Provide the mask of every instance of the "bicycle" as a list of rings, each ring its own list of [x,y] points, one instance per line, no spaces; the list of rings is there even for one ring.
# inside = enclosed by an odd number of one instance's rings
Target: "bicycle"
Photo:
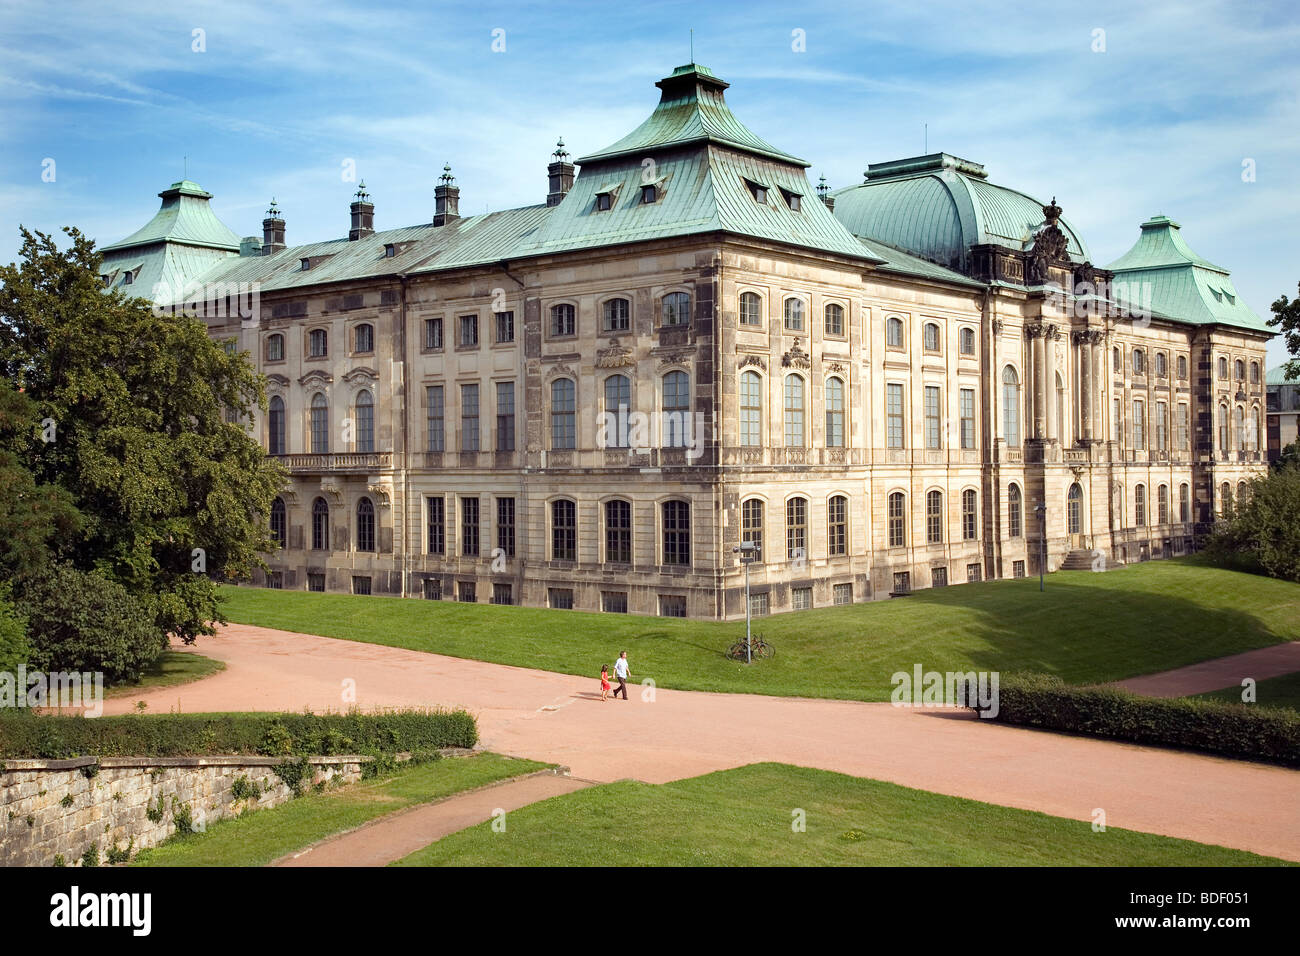
[[[769,659],[775,655],[775,649],[758,634],[753,634],[747,648],[746,641],[741,640],[733,644],[728,650],[727,655],[730,659],[742,661],[750,660]]]

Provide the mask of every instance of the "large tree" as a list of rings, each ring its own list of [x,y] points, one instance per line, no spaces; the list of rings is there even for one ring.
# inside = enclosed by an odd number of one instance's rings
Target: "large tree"
[[[1274,317],[1268,320],[1269,325],[1279,327],[1283,336],[1283,340],[1290,359],[1286,365],[1287,378],[1300,380],[1300,293],[1296,299],[1290,301],[1285,294],[1272,303],[1271,307]]]
[[[1224,563],[1300,583],[1300,463],[1294,463],[1270,472],[1266,477],[1251,479],[1244,500],[1235,502],[1208,542],[1207,549],[1212,557]]]
[[[265,408],[264,384],[244,353],[211,339],[200,319],[153,309],[148,301],[104,289],[99,277],[101,257],[79,230],[68,228],[69,247],[61,251],[51,236],[22,229],[21,262],[0,268],[0,370],[7,381],[17,383],[34,413],[32,425],[9,446],[35,484],[77,511],[76,533],[52,534],[47,543],[53,560],[115,580],[147,608],[159,630],[191,642],[221,620],[216,581],[247,578],[272,547],[267,519],[271,502],[284,482],[284,470],[267,458],[243,425],[226,421],[227,409],[246,422],[253,407]]]

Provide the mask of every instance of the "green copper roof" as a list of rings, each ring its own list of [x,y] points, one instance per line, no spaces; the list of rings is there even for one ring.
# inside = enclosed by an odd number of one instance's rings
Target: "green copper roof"
[[[1294,385],[1300,385],[1300,377],[1292,378],[1288,379],[1286,373],[1286,365],[1280,365],[1266,372],[1266,385],[1271,386]]]
[[[174,242],[239,252],[239,237],[219,220],[208,204],[212,196],[192,181],[185,180],[175,183],[158,194],[164,201],[152,220],[139,230],[122,240],[103,247],[101,251],[106,252],[164,242]]]
[[[1230,281],[1229,272],[1194,253],[1181,236],[1179,223],[1158,214],[1142,224],[1139,240],[1127,253],[1106,268],[1115,271],[1113,286],[1117,297],[1192,324],[1223,324],[1259,331],[1272,332],[1266,322],[1247,305]]]
[[[809,163],[777,149],[754,134],[733,114],[725,102],[723,91],[729,86],[705,67],[692,63],[676,68],[672,74],[656,83],[661,90],[661,100],[654,112],[637,129],[610,146],[577,160],[582,166],[595,161],[631,156],[644,157],[672,147],[709,143],[720,145],[806,168]]]
[[[866,182],[834,191],[835,215],[856,237],[883,242],[954,270],[965,271],[969,266],[970,246],[991,243],[1022,250],[1032,247],[1034,234],[1046,223],[1042,202],[1016,190],[988,182],[984,166],[943,152],[868,166]],[[1085,242],[1064,217],[1057,222],[1067,238],[1069,255],[1078,262],[1091,258]]]

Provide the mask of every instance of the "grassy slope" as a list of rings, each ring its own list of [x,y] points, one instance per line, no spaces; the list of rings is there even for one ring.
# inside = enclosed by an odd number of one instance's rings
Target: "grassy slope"
[[[282,805],[215,822],[203,833],[173,838],[159,847],[142,851],[131,863],[140,866],[259,866],[334,834],[410,805],[432,801],[502,779],[532,772],[550,765],[485,753],[464,757],[453,757],[408,768],[381,780],[367,781],[318,794],[312,792]]]
[[[209,676],[226,668],[226,663],[199,654],[188,652],[165,651],[142,675],[139,682],[114,685],[105,691],[106,698],[125,697],[157,688],[184,684]]]
[[[671,688],[872,700],[888,700],[891,674],[919,663],[931,670],[1045,671],[1072,682],[1108,681],[1167,669],[1300,637],[1300,585],[1209,567],[1190,560],[1152,562],[1102,573],[1064,571],[1051,575],[1042,595],[1036,579],[1007,580],[920,591],[908,598],[761,618],[756,627],[777,649],[776,657],[751,668],[725,659],[724,650],[743,633],[743,624],[244,588],[226,588],[228,617],[233,621],[597,678],[600,663],[611,663],[622,648],[628,650],[634,676]]]
[[[1256,700],[1253,706],[1287,707],[1300,712],[1300,672],[1285,675],[1260,681],[1256,684]],[[1231,687],[1225,689],[1196,696],[1206,699],[1216,699],[1237,703],[1241,702],[1242,687]]]
[[[1281,865],[1282,861],[1224,848],[1114,828],[1095,834],[1091,824],[916,790],[879,781],[777,764],[758,764],[658,786],[635,783],[610,784],[547,800],[510,813],[505,833],[496,833],[486,824],[452,834],[394,865],[695,865],[718,866],[781,865],[1020,865],[1204,866]],[[806,833],[792,832],[793,809],[806,811]]]

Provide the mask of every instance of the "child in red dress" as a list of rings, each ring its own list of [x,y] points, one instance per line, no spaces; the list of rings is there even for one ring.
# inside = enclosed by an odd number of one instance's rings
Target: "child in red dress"
[[[608,677],[608,665],[602,665],[601,672],[601,681],[602,701],[608,700],[607,699],[611,684]]]

